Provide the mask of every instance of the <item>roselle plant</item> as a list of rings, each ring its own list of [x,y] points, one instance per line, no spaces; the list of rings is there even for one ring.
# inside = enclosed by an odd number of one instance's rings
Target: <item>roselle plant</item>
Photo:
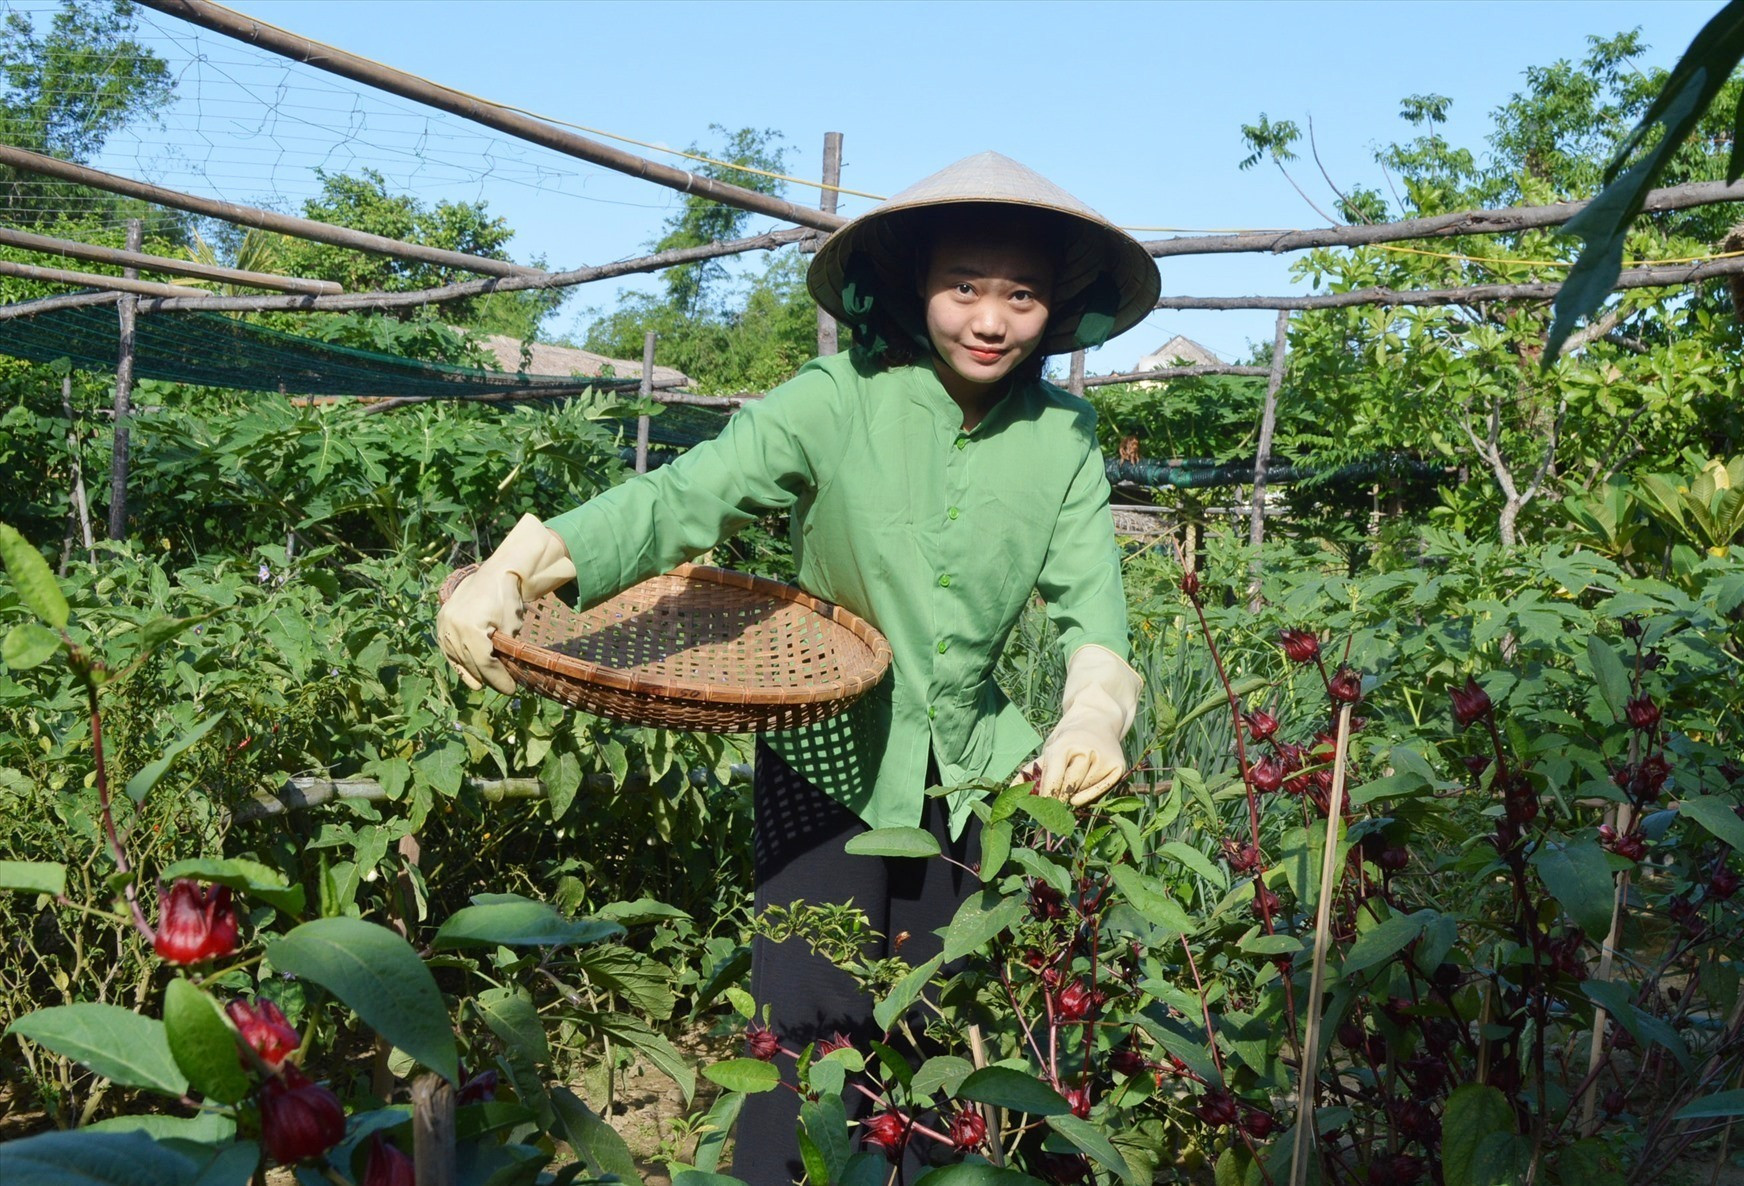
[[[0,556],[16,595],[37,619],[8,633],[2,650],[14,670],[63,658],[86,695],[100,839],[111,867],[107,900],[80,902],[69,895],[66,862],[0,860],[0,890],[33,896],[50,910],[101,918],[151,952],[159,971],[135,1008],[89,1001],[38,1009],[11,1020],[4,1034],[70,1060],[147,1110],[0,1144],[0,1177],[8,1186],[113,1180],[116,1172],[144,1186],[254,1182],[270,1164],[294,1169],[299,1181],[378,1186],[411,1182],[415,1100],[451,1141],[418,1148],[417,1156],[484,1177],[534,1183],[637,1174],[623,1140],[571,1090],[546,1081],[551,1054],[538,1000],[567,1028],[589,1034],[605,1029],[643,1050],[689,1092],[694,1075],[665,1040],[637,1018],[611,1012],[610,1001],[631,981],[645,1006],[665,985],[636,953],[611,943],[627,931],[617,920],[567,918],[547,904],[514,894],[481,894],[421,939],[414,918],[374,922],[351,913],[309,917],[304,889],[270,866],[249,858],[201,857],[147,870],[131,854],[137,805],[160,791],[177,754],[174,750],[135,775],[116,797],[104,743],[103,691],[115,673],[72,635],[74,614],[42,557],[11,528],[0,524]],[[663,912],[652,902],[617,909],[632,925]],[[347,1068],[360,1052],[374,1058],[367,1085]],[[169,623],[151,632],[161,642],[185,623]],[[566,1142],[575,1159],[556,1161],[556,1140]],[[565,1009],[566,997],[584,1000],[585,1010]]]
[[[1743,580],[1730,568],[1696,600],[1605,572],[1609,586],[1574,581],[1604,562],[1554,558],[1566,611],[1523,586],[1509,603],[1415,621],[1354,586],[1315,624],[1293,597],[1272,632],[1205,597],[1205,578],[1181,583],[1175,629],[1157,642],[1194,648],[1218,689],[1203,702],[1152,712],[1176,737],[1137,737],[1141,763],[1169,781],[1076,813],[1023,787],[984,788],[981,887],[945,930],[942,956],[911,968],[831,956],[874,990],[882,1040],[862,1046],[786,1050],[777,1017],[760,1024],[746,1055],[704,1070],[729,1090],[709,1116],[725,1128],[743,1092],[793,1090],[803,1097],[797,1148],[812,1183],[888,1180],[892,1153],[921,1149],[929,1181],[1135,1182],[1216,1178],[1217,1183],[1612,1183],[1657,1181],[1667,1162],[1744,1107],[1732,1086],[1744,1064],[1739,985],[1738,849],[1744,848],[1737,724],[1691,698],[1710,664],[1737,666]],[[913,829],[883,829],[850,842],[851,851],[907,857],[937,850]],[[1217,723],[1225,748],[1168,768],[1159,759],[1187,730]],[[1372,583],[1430,587],[1424,573]],[[1546,621],[1590,623],[1583,635]]]

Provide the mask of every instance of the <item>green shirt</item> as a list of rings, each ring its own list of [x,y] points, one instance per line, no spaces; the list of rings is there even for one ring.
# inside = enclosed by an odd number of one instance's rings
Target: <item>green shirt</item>
[[[720,436],[549,521],[576,560],[580,604],[591,605],[701,553],[764,513],[789,510],[798,585],[867,619],[887,637],[893,652],[892,673],[844,714],[806,728],[765,738],[802,776],[876,827],[916,825],[921,819],[929,750],[945,785],[1009,777],[1040,740],[992,679],[996,661],[1033,591],[1040,591],[1059,630],[1063,655],[1091,643],[1128,656],[1126,609],[1103,460],[1096,444],[1094,411],[1087,402],[1041,381],[1015,387],[970,431],[962,430],[962,411],[926,365],[862,371],[846,353],[811,361],[789,381],[734,414]],[[968,795],[951,803],[953,832],[968,818]]]

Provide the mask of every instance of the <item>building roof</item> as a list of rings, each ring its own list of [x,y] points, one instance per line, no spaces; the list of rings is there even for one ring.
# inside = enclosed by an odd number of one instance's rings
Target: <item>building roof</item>
[[[517,339],[504,335],[484,335],[483,341],[496,357],[501,370],[513,373],[523,370],[536,375],[597,377],[608,373],[618,378],[641,379],[642,365],[640,360],[619,360],[581,349],[536,342],[530,345],[530,359],[522,365],[522,343]],[[687,377],[677,369],[655,364],[653,378],[655,382],[663,384],[688,384]]]
[[[1138,371],[1154,370],[1183,364],[1198,366],[1223,365],[1223,361],[1208,349],[1182,335],[1176,335],[1156,350],[1141,357],[1134,369]]]

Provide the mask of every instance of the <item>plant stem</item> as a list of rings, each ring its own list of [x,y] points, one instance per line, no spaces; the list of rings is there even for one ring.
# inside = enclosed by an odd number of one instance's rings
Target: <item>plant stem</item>
[[[102,740],[102,726],[97,683],[85,662],[82,650],[63,636],[74,659],[75,670],[79,671],[86,690],[90,716],[95,780],[99,798],[101,816],[107,842],[119,873],[125,877],[132,872],[132,867],[120,842],[113,818],[112,803]],[[128,876],[123,884],[123,892],[134,927],[148,943],[156,937],[138,902],[135,880]]]

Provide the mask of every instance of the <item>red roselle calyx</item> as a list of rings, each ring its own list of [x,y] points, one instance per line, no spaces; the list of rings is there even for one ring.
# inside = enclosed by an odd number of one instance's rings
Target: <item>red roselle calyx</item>
[[[1462,730],[1475,721],[1488,716],[1493,710],[1491,699],[1474,678],[1468,676],[1463,688],[1449,689],[1454,719]]]
[[[1223,853],[1232,870],[1238,873],[1250,873],[1256,871],[1262,863],[1262,855],[1260,849],[1250,842],[1243,844],[1227,837],[1222,840]]]
[[[237,949],[239,927],[228,886],[207,885],[188,879],[177,879],[167,892],[160,891],[159,922],[153,937],[153,947],[159,957],[173,964],[193,964],[233,954]]]
[[[753,1058],[765,1061],[772,1061],[780,1049],[779,1037],[770,1029],[753,1020],[747,1027],[745,1034],[745,1046],[747,1054]]]
[[[1643,696],[1630,700],[1625,707],[1625,716],[1630,726],[1638,730],[1645,731],[1652,730],[1661,720],[1661,712],[1658,706],[1650,697]]]
[[[288,1165],[322,1154],[344,1137],[345,1117],[339,1100],[329,1089],[308,1079],[293,1064],[282,1067],[280,1074],[264,1081],[258,1097],[263,1145],[273,1160]]]
[[[269,1069],[278,1070],[289,1056],[299,1048],[302,1039],[276,1004],[270,1001],[257,1000],[252,1006],[240,999],[228,1003],[226,1011],[242,1039]]]
[[[1239,1108],[1234,1098],[1226,1092],[1218,1091],[1209,1091],[1195,1110],[1201,1121],[1210,1126],[1220,1128],[1238,1123],[1240,1116]]]
[[[852,1040],[844,1033],[836,1031],[829,1037],[818,1042],[816,1049],[816,1056],[821,1058],[838,1050],[853,1050]]]
[[[973,1150],[981,1146],[985,1139],[987,1128],[984,1118],[973,1108],[963,1108],[953,1116],[950,1126],[949,1135],[954,1146],[963,1151]]]
[[[907,1138],[910,1125],[906,1117],[895,1111],[886,1111],[860,1121],[863,1132],[862,1137],[864,1144],[880,1149],[889,1161],[893,1163],[900,1160]]]
[[[1241,714],[1253,741],[1265,741],[1271,739],[1279,730],[1279,723],[1277,719],[1262,709]]]
[[[1092,1108],[1090,1089],[1086,1084],[1062,1089],[1061,1094],[1068,1104],[1073,1115],[1080,1119],[1088,1119]]]
[[[490,1102],[494,1100],[499,1083],[499,1073],[493,1069],[483,1071],[469,1078],[463,1078],[463,1083],[456,1096],[456,1104],[463,1105]]]
[[[1084,1020],[1093,1009],[1100,1006],[1105,999],[1105,994],[1090,987],[1079,979],[1065,987],[1058,995],[1055,1002],[1056,1016],[1063,1021],[1072,1022]]]
[[[1309,631],[1298,629],[1286,629],[1280,632],[1279,640],[1285,652],[1287,658],[1293,662],[1305,664],[1316,661],[1320,653],[1320,643],[1318,637]]]
[[[1249,778],[1255,790],[1266,793],[1277,792],[1283,785],[1286,771],[1283,762],[1275,756],[1267,756],[1249,765]]]
[[[365,1171],[359,1186],[415,1186],[415,1167],[413,1159],[387,1140],[379,1131],[371,1136]]]
[[[1328,683],[1328,691],[1333,700],[1341,703],[1354,704],[1362,699],[1362,675],[1354,669],[1347,666],[1341,666]]]
[[[1190,571],[1181,576],[1180,589],[1185,596],[1190,599],[1198,599],[1201,587],[1200,578],[1196,572]]]
[[[1728,900],[1736,893],[1740,886],[1740,876],[1728,866],[1722,866],[1711,876],[1707,889],[1706,897],[1716,900]]]

